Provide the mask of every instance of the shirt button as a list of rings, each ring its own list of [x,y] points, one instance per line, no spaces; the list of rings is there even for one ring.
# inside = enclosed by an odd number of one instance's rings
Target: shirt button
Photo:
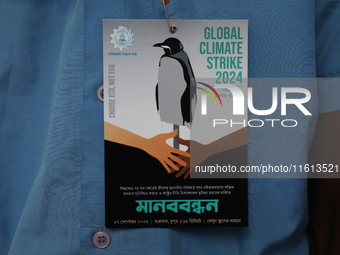
[[[102,102],[104,101],[104,89],[103,85],[101,86],[97,89],[97,95],[98,99]]]
[[[100,232],[96,232],[93,236],[93,242],[96,247],[102,249],[107,248],[110,243],[110,237],[107,232],[102,231],[98,231]]]

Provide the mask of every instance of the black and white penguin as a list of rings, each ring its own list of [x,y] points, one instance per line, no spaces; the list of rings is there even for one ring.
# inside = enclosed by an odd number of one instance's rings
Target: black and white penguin
[[[190,61],[188,55],[183,49],[182,43],[177,38],[168,38],[162,43],[158,43],[152,46],[164,48],[163,49],[165,53],[161,57],[159,63],[158,83],[156,86],[156,102],[161,121],[162,121],[176,125],[191,127],[192,120],[197,100],[196,87],[196,82]]]

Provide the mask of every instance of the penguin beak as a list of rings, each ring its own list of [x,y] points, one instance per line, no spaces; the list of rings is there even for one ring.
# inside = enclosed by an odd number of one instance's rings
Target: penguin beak
[[[152,46],[155,47],[160,47],[164,49],[164,50],[168,50],[171,54],[171,50],[170,46],[166,45],[162,43],[158,43]]]
[[[162,47],[164,45],[161,43],[156,43],[158,44],[154,44],[153,47]]]

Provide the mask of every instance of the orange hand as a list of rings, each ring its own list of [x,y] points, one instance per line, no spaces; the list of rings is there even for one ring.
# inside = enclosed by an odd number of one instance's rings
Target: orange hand
[[[179,130],[174,130],[173,132],[167,133],[157,135],[151,138],[146,140],[146,142],[142,145],[142,149],[152,156],[159,160],[160,162],[169,173],[180,170],[177,164],[185,167],[188,164],[180,156],[186,157],[190,157],[190,153],[174,148],[166,143],[166,140],[172,138],[176,136]]]

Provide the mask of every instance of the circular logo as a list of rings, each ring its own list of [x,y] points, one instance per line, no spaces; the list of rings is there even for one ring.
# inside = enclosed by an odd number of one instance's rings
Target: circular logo
[[[119,26],[118,29],[114,29],[113,32],[114,33],[109,36],[112,38],[111,42],[114,46],[114,47],[120,49],[118,50],[129,49],[134,43],[135,37],[133,32],[128,28],[123,26]]]

